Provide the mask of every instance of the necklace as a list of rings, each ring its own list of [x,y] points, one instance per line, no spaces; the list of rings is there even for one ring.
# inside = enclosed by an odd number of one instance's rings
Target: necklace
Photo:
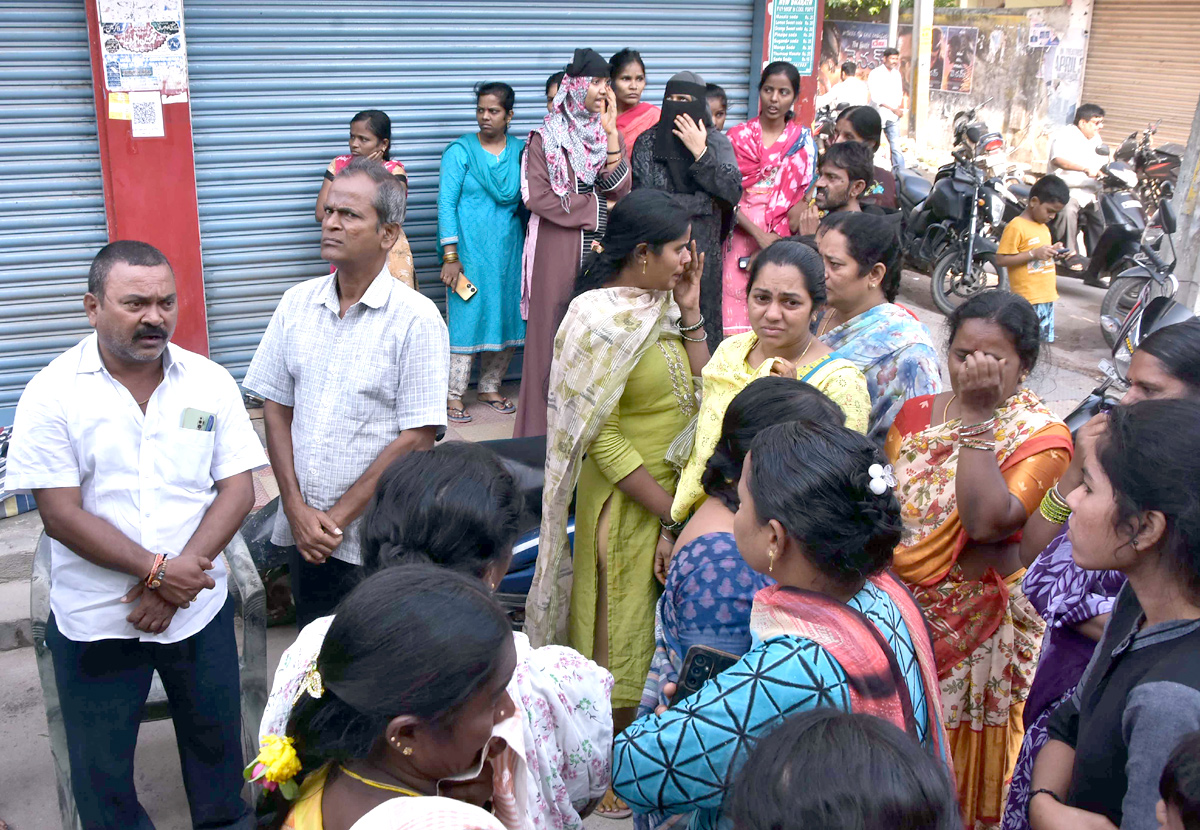
[[[162,382],[164,378],[164,370],[160,365],[160,377],[156,382],[153,389],[148,397],[144,400],[139,402],[135,400],[136,405],[140,408],[145,406],[153,396],[154,392]]]
[[[807,353],[814,339],[816,339],[816,335],[810,334],[810,335],[803,350],[796,361],[797,368],[803,365],[803,360]]]
[[[943,412],[943,417],[942,424],[946,423],[949,408],[952,403],[956,398],[956,394],[952,394],[950,398],[948,399]]]
[[[413,790],[372,780],[357,774],[344,766],[339,765],[340,770],[353,779],[374,788],[413,797],[422,797],[422,794]]]
[[[836,309],[830,308],[829,312],[825,315],[823,317],[818,327],[817,336],[820,336],[826,334],[832,326],[832,321],[837,313]]]

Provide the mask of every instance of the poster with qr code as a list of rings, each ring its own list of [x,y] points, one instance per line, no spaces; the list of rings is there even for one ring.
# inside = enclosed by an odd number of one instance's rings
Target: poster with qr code
[[[106,89],[111,92],[131,92],[137,90],[156,90],[168,95],[185,94],[188,86],[186,45],[184,37],[181,0],[97,0],[99,15],[100,39]]]
[[[130,107],[132,118],[132,137],[137,138],[163,137],[165,133],[163,117],[162,102],[159,92],[155,90],[138,90],[129,93]]]

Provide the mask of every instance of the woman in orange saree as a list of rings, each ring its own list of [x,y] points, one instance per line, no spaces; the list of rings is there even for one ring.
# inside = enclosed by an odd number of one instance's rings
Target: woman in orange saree
[[[886,452],[894,467],[905,528],[901,544],[896,550],[893,569],[911,587],[931,626],[947,731],[965,825],[972,830],[991,830],[1000,824],[1006,788],[1023,738],[1022,714],[1045,626],[1021,590],[1022,567],[1019,558],[1019,530],[1071,461],[1072,445],[1069,430],[1032,391],[1020,387],[1037,361],[1040,340],[1036,313],[1024,298],[1004,292],[989,292],[970,300],[950,315],[949,365],[953,391],[910,399],[901,410],[887,437]]]

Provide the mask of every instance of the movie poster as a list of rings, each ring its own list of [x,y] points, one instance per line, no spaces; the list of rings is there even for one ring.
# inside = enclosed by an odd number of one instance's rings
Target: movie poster
[[[871,70],[882,63],[882,53],[887,47],[888,25],[848,21],[826,21],[824,25],[820,71],[820,82],[823,92],[840,80],[840,64],[851,60],[858,65],[858,77],[865,80]],[[932,30],[930,72],[930,89],[958,93],[969,93],[971,89],[979,30],[974,27],[952,26],[935,26]],[[898,43],[901,59],[901,70],[907,81],[911,68],[911,25],[899,27]]]

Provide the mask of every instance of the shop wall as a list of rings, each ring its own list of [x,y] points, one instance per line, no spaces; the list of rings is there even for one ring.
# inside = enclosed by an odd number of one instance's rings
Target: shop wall
[[[1005,137],[1012,159],[1038,165],[1044,162],[1049,134],[1068,120],[1079,100],[1087,45],[1087,23],[1091,0],[1075,0],[1074,5],[1024,9],[939,9],[935,19],[933,65],[931,71],[930,122],[927,126],[931,163],[944,156],[953,147],[953,120],[957,112],[979,106],[978,116]],[[865,23],[830,21],[824,25],[821,70],[831,78],[841,60],[857,60],[862,78],[879,62],[886,44],[886,22]],[[902,20],[899,43],[906,78],[911,66],[911,20]]]

